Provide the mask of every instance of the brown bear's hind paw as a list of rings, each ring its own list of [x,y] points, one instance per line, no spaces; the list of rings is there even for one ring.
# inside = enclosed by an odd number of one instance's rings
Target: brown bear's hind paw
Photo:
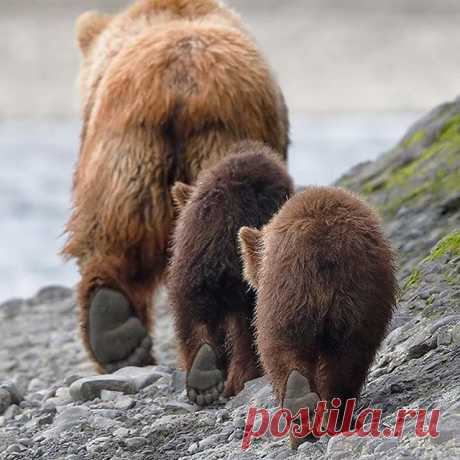
[[[283,408],[288,409],[294,417],[298,413],[300,409],[308,408],[310,420],[312,421],[316,406],[320,399],[318,395],[311,391],[308,379],[295,370],[290,373],[286,386],[285,395],[283,402]],[[295,437],[291,429],[289,440],[290,448],[297,449],[299,445],[306,441],[313,442],[318,439],[312,435],[302,438]]]
[[[196,355],[191,368],[187,375],[187,394],[190,400],[201,406],[209,405],[217,401],[222,393],[224,388],[224,377],[222,371],[217,368],[217,361],[216,354],[212,347],[207,344],[203,344]]]
[[[102,287],[94,296],[91,302],[89,313],[89,337],[90,345],[95,357],[100,365],[105,371],[110,373],[127,366],[144,366],[154,364],[154,360],[151,355],[152,341],[146,329],[135,315],[127,299],[120,292]]]

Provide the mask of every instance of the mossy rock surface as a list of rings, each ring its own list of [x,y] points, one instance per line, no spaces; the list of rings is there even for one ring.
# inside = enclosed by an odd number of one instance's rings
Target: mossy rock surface
[[[411,127],[397,146],[372,163],[358,165],[339,180],[338,184],[363,195],[381,214],[390,238],[398,251],[402,280],[414,276],[411,264],[428,256],[431,249],[446,235],[460,228],[460,97],[454,101],[444,104],[432,111]]]

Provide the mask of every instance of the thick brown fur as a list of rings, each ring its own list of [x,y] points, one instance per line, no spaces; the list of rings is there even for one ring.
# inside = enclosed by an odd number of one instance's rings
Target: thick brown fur
[[[82,55],[80,78],[83,124],[79,161],[74,176],[73,213],[67,226],[69,238],[63,252],[69,258],[76,258],[83,278],[78,288],[83,341],[92,359],[96,361],[88,339],[88,312],[93,294],[101,286],[110,286],[126,295],[137,316],[148,326],[150,322],[150,309],[155,288],[162,279],[167,262],[167,251],[175,217],[170,190],[176,180],[192,183],[201,169],[211,166],[225,156],[230,145],[236,141],[251,139],[267,143],[285,159],[288,145],[288,127],[287,112],[282,95],[265,61],[237,16],[214,0],[139,0],[125,11],[112,17],[92,12],[81,17],[77,25],[77,36]]]
[[[379,220],[372,210],[357,197],[342,189],[329,187],[308,187],[305,191],[292,197],[262,231],[244,229],[240,230],[240,242],[245,263],[246,278],[257,290],[256,320],[257,342],[262,364],[272,381],[278,400],[282,404],[289,374],[295,369],[308,379],[311,390],[328,402],[336,396],[342,400],[358,397],[376,352],[385,334],[393,312],[397,287],[394,271],[394,259],[392,251],[381,231]]]
[[[244,280],[242,274],[242,263],[238,248],[238,230],[245,225],[260,228],[269,221],[291,194],[293,186],[284,166],[271,149],[259,143],[248,142],[236,145],[230,151],[229,156],[214,167],[201,173],[188,202],[180,212],[173,239],[173,253],[168,274],[168,290],[175,318],[175,324],[182,366],[189,372],[198,349],[204,343],[211,345],[216,352],[220,367],[226,376],[225,396],[230,396],[240,391],[245,382],[260,375],[252,328],[253,311],[255,300],[254,294]],[[178,184],[174,189],[174,195],[183,193],[183,185]]]

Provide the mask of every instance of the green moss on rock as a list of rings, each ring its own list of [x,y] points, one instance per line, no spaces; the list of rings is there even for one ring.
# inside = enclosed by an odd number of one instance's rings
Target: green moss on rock
[[[421,282],[422,275],[421,271],[419,269],[415,269],[408,278],[404,286],[404,290],[411,289],[409,288],[414,287],[419,284],[420,280]]]
[[[414,205],[426,197],[435,200],[444,198],[460,191],[460,114],[449,119],[444,125],[435,141],[429,146],[421,151],[419,155],[410,162],[386,172],[383,176],[366,182],[361,189],[362,193],[372,199],[372,193],[383,192],[387,199],[377,205],[385,217],[393,217],[403,205]],[[418,131],[406,140],[396,149],[395,154],[401,154],[401,148],[422,139],[422,131]]]
[[[409,148],[416,144],[417,144],[421,142],[425,139],[426,135],[425,131],[421,129],[422,130],[418,130],[412,134],[412,135],[407,138],[403,140],[402,144],[404,148]]]
[[[449,253],[456,256],[460,256],[460,229],[451,233],[442,239],[433,249],[427,259],[433,261],[438,259]]]

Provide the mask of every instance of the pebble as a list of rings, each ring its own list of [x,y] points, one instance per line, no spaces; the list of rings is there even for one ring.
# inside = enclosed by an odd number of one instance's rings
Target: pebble
[[[24,396],[23,391],[22,393],[14,382],[6,382],[0,385],[0,392],[1,394],[1,390],[5,390],[9,392],[13,403],[18,404],[24,399]],[[0,412],[1,414],[1,409]]]
[[[9,391],[5,390],[7,389],[0,388],[0,415],[4,413],[6,409],[10,407],[12,403],[12,396]]]
[[[125,411],[130,409],[134,407],[136,403],[134,399],[130,397],[126,396],[121,396],[119,394],[115,402],[114,407],[119,410]]]
[[[222,434],[213,434],[204,439],[199,442],[199,445],[200,449],[206,449],[217,444],[223,438]]]
[[[106,390],[102,390],[100,394],[100,397],[102,401],[113,401],[117,399],[120,395],[120,393],[115,391]]]
[[[74,407],[66,407],[56,416],[55,420],[55,424],[59,426],[65,426],[69,428],[74,425],[78,424],[82,421],[87,420],[91,416],[91,412],[88,408],[81,406]]]
[[[42,390],[46,388],[46,386],[44,382],[38,378],[35,378],[31,380],[28,386],[28,391],[31,392],[36,392]]]
[[[18,453],[22,451],[21,446],[17,444],[12,444],[14,445],[10,445],[6,450],[5,453],[8,454]]]
[[[99,437],[94,439],[87,443],[86,448],[87,452],[94,453],[99,452],[105,450],[109,445],[111,441],[111,437]]]
[[[446,329],[448,328],[443,328],[442,330],[438,331],[437,336],[437,346],[447,346],[451,344],[452,340],[452,336],[451,332]]]
[[[165,409],[170,409],[187,413],[193,413],[197,411],[198,407],[192,404],[176,400],[169,400],[165,405]]]
[[[384,453],[390,450],[396,449],[399,443],[398,439],[392,438],[387,438],[389,439],[385,439],[375,447],[374,452],[375,454],[379,454]]]
[[[104,430],[110,430],[120,425],[120,422],[117,421],[106,417],[98,416],[97,415],[91,417],[90,422],[91,426]]]
[[[6,420],[10,420],[15,418],[20,412],[20,408],[15,403],[7,408],[3,415],[5,419]]]
[[[143,437],[132,437],[134,438],[129,438],[125,440],[126,445],[130,448],[133,449],[137,449],[142,447],[148,443],[147,439]]]
[[[120,427],[113,432],[113,435],[118,438],[124,438],[130,435],[130,430],[124,427]]]
[[[59,402],[66,403],[72,401],[72,398],[70,394],[69,388],[65,387],[61,387],[57,389],[55,393],[55,397],[61,401]]]
[[[33,443],[33,441],[27,438],[20,438],[18,442],[22,445],[28,447],[32,447]]]
[[[407,355],[407,359],[410,360],[414,359],[418,359],[437,347],[437,342],[433,338],[420,343],[417,343],[409,348]]]

